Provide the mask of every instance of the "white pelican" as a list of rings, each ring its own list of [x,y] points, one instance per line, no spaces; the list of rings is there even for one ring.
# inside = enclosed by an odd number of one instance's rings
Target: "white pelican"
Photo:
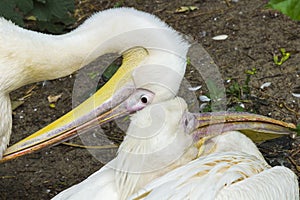
[[[108,10],[95,14],[76,29],[66,34],[56,36],[39,33],[21,28],[8,21],[0,17],[0,116],[1,120],[0,125],[0,159],[3,152],[6,148],[11,134],[12,114],[9,93],[18,88],[29,83],[58,78],[68,75],[94,60],[101,55],[108,53],[118,53],[123,54],[127,51],[124,57],[126,63],[121,74],[123,79],[129,79],[132,71],[142,62],[145,67],[147,64],[156,65],[150,69],[157,72],[172,66],[168,72],[176,75],[162,81],[153,73],[149,81],[161,83],[150,86],[161,88],[156,92],[165,93],[165,95],[156,95],[155,101],[163,100],[156,97],[167,99],[176,94],[185,70],[185,56],[189,45],[176,32],[154,16],[143,12],[128,8],[121,8]],[[149,66],[135,71],[134,83],[136,88],[140,87],[149,88],[139,74],[147,73]],[[98,104],[102,103],[108,100],[108,94],[97,97]],[[112,91],[117,89],[116,84],[112,82],[105,87],[110,87]],[[136,47],[144,47],[137,51],[130,49]],[[164,82],[169,87],[165,88]],[[122,90],[130,90],[128,87]],[[118,94],[122,94],[121,89]],[[121,79],[120,74],[117,78]],[[61,124],[63,120],[57,123]]]
[[[40,51],[35,50],[33,55],[43,55],[35,61],[35,57],[30,56],[23,64],[30,61],[31,65],[16,65],[20,73],[31,71],[27,78],[20,77],[16,83],[12,83],[3,90],[8,103],[8,92],[30,82],[54,78],[71,73],[82,65],[90,62],[102,54],[116,52],[123,55],[123,64],[117,72],[106,85],[101,88],[95,95],[69,113],[38,132],[7,149],[3,161],[34,151],[48,145],[54,144],[63,139],[73,136],[76,130],[88,128],[94,121],[103,123],[115,118],[138,111],[152,104],[156,104],[174,98],[177,92],[185,70],[185,59],[188,48],[188,44],[176,32],[154,16],[128,8],[106,10],[96,14],[77,29],[67,34],[59,36],[52,36],[39,34],[18,28],[7,22],[3,22],[24,34],[25,42],[27,48],[38,47]],[[233,113],[225,117],[225,130],[247,130],[252,129],[264,132],[275,133],[285,132],[289,134],[289,128],[294,128],[293,125],[284,123],[259,116],[243,113],[241,118],[235,118],[237,113]],[[126,192],[116,193],[115,182],[110,177],[110,168],[106,167],[99,171],[109,176],[104,184],[107,188],[106,192],[112,192],[113,196],[118,195],[122,198],[127,197],[137,190],[135,186]],[[192,152],[180,159],[177,167],[188,162],[195,157],[195,148],[192,148]],[[204,131],[210,122],[205,114],[203,120],[199,125]],[[201,131],[194,135],[192,140],[188,136],[181,142],[187,141],[198,140],[201,136]],[[157,177],[157,173],[141,182],[138,186],[142,187],[149,181]],[[32,35],[37,35],[41,38],[48,38],[37,42],[31,42]],[[224,122],[224,113],[217,113],[222,119],[213,123],[217,125]],[[54,47],[61,51],[53,50],[45,51],[45,46]],[[122,146],[129,149],[136,147],[124,142]],[[248,126],[252,121],[261,121],[254,126]],[[168,161],[160,160],[166,165],[173,161],[172,157]],[[64,68],[62,73],[56,73],[60,68]],[[169,151],[165,151],[166,155],[173,154]],[[100,115],[96,120],[92,120],[96,115]],[[22,57],[21,51],[16,58]],[[1,149],[5,148],[6,144],[4,142]],[[135,160],[134,164],[140,161]],[[239,120],[239,124],[234,123]],[[0,80],[9,80],[4,78]],[[170,170],[169,168],[164,173]]]
[[[289,169],[282,166],[271,168],[267,163],[253,142],[244,135],[236,131],[227,132],[222,135],[207,140],[201,145],[194,142],[193,132],[197,125],[195,120],[200,119],[195,115],[187,112],[187,106],[182,98],[177,98],[165,102],[151,105],[133,115],[125,138],[119,148],[117,157],[101,169],[82,182],[56,195],[55,200],[74,199],[97,199],[101,197],[105,199],[201,199],[209,200],[220,199],[238,200],[243,199],[285,199],[294,200],[299,199],[297,176]]]

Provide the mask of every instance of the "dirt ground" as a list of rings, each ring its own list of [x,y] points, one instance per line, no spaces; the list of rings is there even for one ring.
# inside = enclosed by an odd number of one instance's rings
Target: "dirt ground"
[[[256,69],[256,74],[252,75],[249,85],[251,93],[247,95],[243,95],[239,98],[233,95],[229,96],[228,107],[233,107],[243,102],[246,111],[253,112],[296,124],[300,123],[300,99],[291,94],[299,89],[300,61],[300,40],[299,36],[300,30],[300,22],[293,21],[279,13],[265,8],[266,1],[257,0],[231,1],[218,0],[160,1],[125,0],[121,1],[109,1],[85,0],[78,4],[76,15],[80,22],[94,12],[120,5],[139,9],[156,15],[178,31],[190,36],[203,45],[215,61],[225,81],[225,85],[228,89],[235,81],[242,85],[246,78],[246,70]],[[0,164],[0,199],[49,199],[68,187],[80,182],[104,165],[96,159],[85,149],[73,147],[61,144],[15,160]],[[25,103],[16,109],[13,114],[13,132],[11,140],[12,144],[48,124],[71,109],[72,105],[72,93],[75,74],[61,79],[34,84],[20,88],[11,95],[14,100],[25,96],[30,89],[30,95],[25,99]],[[299,150],[300,138],[292,139],[288,137],[282,138],[258,144],[268,162],[272,165],[283,165],[289,167],[299,176],[300,172],[296,169],[300,162]],[[291,52],[291,57],[280,66],[274,65],[273,54],[279,54],[279,48],[285,48],[287,52]],[[50,108],[47,99],[48,95],[57,95],[62,93],[62,98],[57,102],[55,108]],[[194,85],[204,85],[199,78],[194,76],[188,68],[186,78]],[[196,6],[200,9],[181,13],[174,13],[181,6]],[[222,41],[216,41],[211,38],[223,34],[229,35],[227,39]],[[266,82],[272,82],[269,87],[263,89],[259,87]],[[115,131],[114,125],[108,125],[105,129]],[[205,88],[197,92],[206,93]]]

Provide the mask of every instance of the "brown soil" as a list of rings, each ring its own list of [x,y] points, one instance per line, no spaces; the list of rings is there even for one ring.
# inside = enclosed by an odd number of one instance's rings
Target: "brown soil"
[[[143,1],[139,0],[107,1],[88,0],[78,5],[77,16],[81,21],[93,12],[110,8],[120,3],[124,6],[136,8],[156,15],[180,32],[192,37],[201,44],[210,54],[219,68],[224,80],[231,78],[233,80],[224,86],[229,87],[234,80],[243,85],[246,78],[245,71],[256,67],[257,73],[251,77],[250,85],[251,95],[243,95],[238,99],[233,94],[230,98],[228,107],[232,107],[243,101],[246,111],[254,112],[288,122],[299,123],[300,107],[300,99],[292,96],[293,89],[299,86],[300,64],[300,54],[298,53],[300,45],[300,23],[293,21],[278,12],[266,9],[265,5],[266,1],[254,0],[247,0],[234,2],[218,0],[157,1]],[[93,157],[87,150],[63,145],[59,145],[0,165],[0,199],[49,199],[61,191],[83,180],[102,167],[103,164]],[[33,87],[31,96],[27,97],[25,103],[16,109],[13,114],[13,132],[11,140],[11,144],[23,138],[33,132],[45,126],[71,109],[72,105],[72,94],[74,75],[57,80],[44,82],[23,87],[11,94],[13,100],[25,96],[27,91]],[[258,144],[260,148],[270,165],[283,165],[289,167],[299,176],[296,166],[300,164],[299,148],[300,140],[298,136],[295,140],[286,137]],[[274,65],[273,55],[278,53],[278,48],[284,48],[293,55],[281,66]],[[48,95],[57,95],[62,93],[62,97],[56,104],[56,108],[50,108],[47,99]],[[198,6],[198,10],[181,13],[173,12],[178,8],[185,5]],[[191,72],[187,71],[186,78],[194,85],[204,85],[197,77],[193,77]],[[223,41],[213,41],[212,36],[226,34],[230,37]],[[260,85],[266,82],[272,82],[271,86],[261,91]],[[108,125],[107,130],[115,131],[114,125]],[[203,89],[203,93],[207,92]]]

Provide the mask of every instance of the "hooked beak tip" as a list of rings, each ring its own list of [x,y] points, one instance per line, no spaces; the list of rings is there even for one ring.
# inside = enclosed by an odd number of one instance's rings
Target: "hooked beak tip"
[[[295,135],[296,126],[293,124],[284,122],[267,117],[260,115],[243,112],[215,112],[211,113],[206,113],[194,114],[195,119],[196,117],[196,122],[193,123],[194,127],[193,137],[197,142],[200,138],[209,136],[211,137],[219,135],[225,132],[232,131],[239,131],[245,134],[249,137],[255,141],[263,141],[286,135],[292,136]]]

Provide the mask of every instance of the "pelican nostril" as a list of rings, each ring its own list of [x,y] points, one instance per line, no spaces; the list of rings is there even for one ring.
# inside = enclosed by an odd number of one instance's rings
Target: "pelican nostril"
[[[184,122],[185,126],[188,126],[188,119],[185,119]]]

